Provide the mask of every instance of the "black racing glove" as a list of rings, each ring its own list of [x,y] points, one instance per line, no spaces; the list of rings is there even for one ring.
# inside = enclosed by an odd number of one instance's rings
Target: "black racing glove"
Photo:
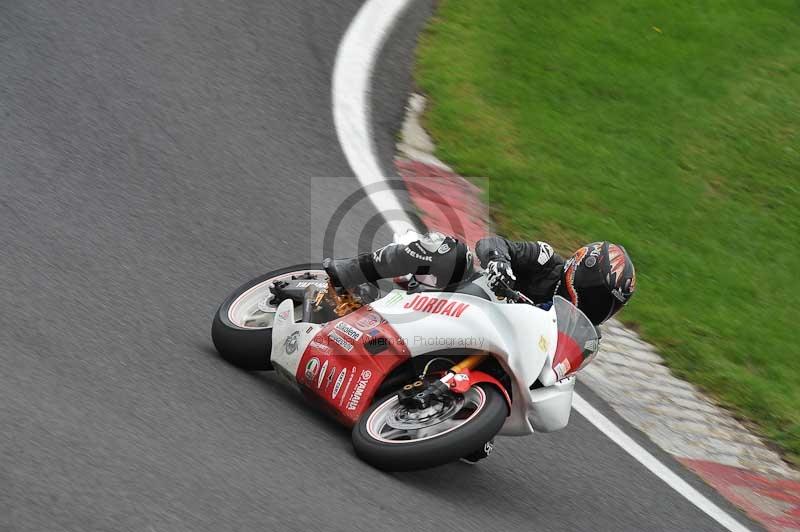
[[[500,260],[492,260],[487,264],[486,273],[488,285],[498,297],[506,297],[508,288],[514,288],[514,284],[516,278],[511,267],[510,263]]]

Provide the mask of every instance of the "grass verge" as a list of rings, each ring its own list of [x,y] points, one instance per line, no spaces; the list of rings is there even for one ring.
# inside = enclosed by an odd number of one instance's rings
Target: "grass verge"
[[[800,351],[798,344],[800,276],[800,18],[794,0],[702,0],[691,3],[603,0],[564,2],[549,0],[443,0],[418,49],[417,82],[432,101],[425,123],[437,143],[438,155],[464,175],[490,177],[486,198],[502,231],[513,237],[550,240],[565,252],[584,242],[605,239],[624,243],[637,264],[638,293],[621,317],[638,325],[645,338],[657,345],[675,373],[701,386],[780,445],[789,460],[800,465]]]

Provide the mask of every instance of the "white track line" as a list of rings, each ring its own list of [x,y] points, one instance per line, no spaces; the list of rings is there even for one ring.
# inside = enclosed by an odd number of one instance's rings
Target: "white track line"
[[[380,51],[394,23],[412,0],[367,0],[352,22],[338,48],[332,82],[333,117],[340,144],[351,167],[363,187],[378,184],[386,180],[377,158],[372,133],[369,97],[373,70]],[[392,189],[369,193],[378,211],[384,213],[391,230],[398,236],[414,229]]]
[[[576,393],[573,399],[573,408],[624,450],[667,484],[720,524],[731,531],[740,532],[747,532],[748,530],[732,517],[676,474],[635,441],[589,403]]]
[[[372,135],[369,98],[373,70],[383,45],[391,29],[404,10],[411,4],[411,0],[366,0],[348,29],[339,47],[333,72],[332,93],[334,121],[341,146],[354,173],[364,187],[386,181],[378,161]],[[673,472],[579,395],[574,393],[574,409],[644,466],[705,513],[730,531],[745,532],[749,530]],[[377,210],[387,215],[387,223],[394,234],[402,234],[413,227],[407,216],[401,215],[403,208],[393,193],[388,190],[369,195]]]

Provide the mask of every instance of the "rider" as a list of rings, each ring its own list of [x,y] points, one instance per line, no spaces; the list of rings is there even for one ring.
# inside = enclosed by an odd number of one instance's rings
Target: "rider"
[[[584,312],[594,325],[598,325],[612,317],[631,299],[635,289],[635,269],[624,247],[606,241],[592,243],[582,246],[566,261],[545,241],[513,241],[497,236],[490,236],[477,241],[476,254],[486,273],[488,285],[497,296],[504,297],[508,286],[520,291],[537,305],[548,306],[556,294],[570,301]],[[466,244],[436,231],[422,235],[410,232],[405,239],[351,259],[326,259],[325,266],[335,285],[350,288],[363,283],[412,274],[422,281],[441,288],[469,279],[472,274],[472,255]]]

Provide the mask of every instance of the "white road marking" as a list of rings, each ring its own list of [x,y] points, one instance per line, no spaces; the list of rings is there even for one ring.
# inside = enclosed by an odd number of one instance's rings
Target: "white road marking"
[[[635,441],[588,402],[576,393],[573,399],[573,408],[624,450],[667,484],[724,527],[731,531],[740,532],[745,532],[749,530],[676,474]]]
[[[372,135],[369,98],[372,74],[379,53],[394,23],[410,4],[412,0],[368,0],[364,4],[349,27],[338,48],[332,82],[333,117],[340,144],[353,171],[363,187],[371,191],[370,185],[379,188],[381,183],[387,180],[378,161]],[[382,190],[368,194],[379,211],[384,214],[391,229],[396,235],[401,235],[414,228],[392,190]]]
[[[390,178],[384,176],[378,161],[372,135],[369,100],[372,73],[376,62],[388,34],[404,10],[411,4],[411,0],[366,0],[349,27],[338,49],[332,83],[332,97],[334,121],[340,143],[348,162],[363,187],[374,186]],[[745,527],[678,476],[576,393],[573,404],[575,410],[650,471],[721,525],[734,532],[747,531]],[[369,195],[379,213],[384,213],[388,225],[395,234],[403,234],[413,226],[393,192],[388,190]]]

